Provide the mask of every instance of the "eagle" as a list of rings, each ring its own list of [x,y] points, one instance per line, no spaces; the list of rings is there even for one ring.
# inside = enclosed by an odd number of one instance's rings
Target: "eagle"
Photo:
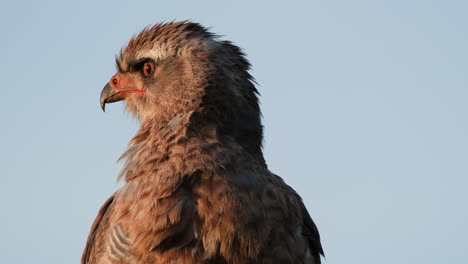
[[[187,21],[154,24],[134,35],[116,57],[117,72],[104,87],[99,98],[103,111],[106,104],[124,100],[126,109],[138,120],[141,126],[120,158],[125,161],[118,178],[124,178],[124,185],[103,204],[91,228],[80,263],[153,263],[210,264],[287,263],[320,263],[323,253],[318,230],[299,195],[278,176],[268,170],[262,151],[263,129],[255,81],[249,72],[250,65],[242,50],[231,42],[223,40],[198,23]]]

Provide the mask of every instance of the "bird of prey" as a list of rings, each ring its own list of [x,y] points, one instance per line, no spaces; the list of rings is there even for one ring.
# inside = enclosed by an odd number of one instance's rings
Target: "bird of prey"
[[[120,176],[126,183],[103,204],[92,226],[80,263],[171,263],[192,264],[305,263],[320,264],[323,253],[318,231],[299,195],[278,176],[268,170],[262,152],[262,140],[263,136],[257,89],[249,72],[250,65],[241,49],[228,41],[224,41],[199,24],[189,21],[162,23],[147,27],[131,38],[116,58],[117,72],[103,88],[100,99],[102,109],[108,103],[125,100],[126,109],[141,121],[141,126],[121,158],[125,160]]]

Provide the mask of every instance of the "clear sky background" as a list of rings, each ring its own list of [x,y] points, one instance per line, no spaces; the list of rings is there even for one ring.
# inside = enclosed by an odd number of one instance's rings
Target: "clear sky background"
[[[146,25],[162,21],[191,19],[201,23],[244,49],[253,65],[252,72],[259,84],[265,129],[265,155],[270,169],[281,176],[300,193],[320,231],[327,264],[468,263],[468,2],[448,0],[337,1],[308,1],[140,1],[3,1],[0,5],[0,78],[1,84],[0,129],[0,204],[1,212],[0,263],[78,263],[88,232],[100,206],[119,186],[115,178],[121,165],[115,163],[139,125],[125,113],[121,103],[110,105],[104,114],[99,107],[99,92],[115,71],[114,57],[130,37]]]

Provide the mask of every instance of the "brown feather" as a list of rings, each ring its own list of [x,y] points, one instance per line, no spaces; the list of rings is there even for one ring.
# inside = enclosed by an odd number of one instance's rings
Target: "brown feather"
[[[141,119],[141,127],[121,158],[126,160],[119,177],[123,177],[126,182],[102,207],[92,227],[81,263],[226,263],[320,263],[320,256],[323,252],[318,231],[298,194],[281,179],[267,169],[261,148],[263,136],[257,90],[248,71],[250,66],[240,49],[230,42],[222,41],[198,24],[185,21],[176,23],[160,24],[145,29],[130,40],[117,59],[119,72],[144,87],[146,94],[130,94],[125,98],[127,110]],[[143,77],[137,68],[142,59],[156,62],[154,76]]]

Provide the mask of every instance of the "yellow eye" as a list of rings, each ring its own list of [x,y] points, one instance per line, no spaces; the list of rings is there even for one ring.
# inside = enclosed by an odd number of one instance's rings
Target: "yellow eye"
[[[144,62],[143,68],[143,72],[144,76],[148,77],[149,76],[154,72],[155,66],[153,62],[146,62],[145,64]]]

